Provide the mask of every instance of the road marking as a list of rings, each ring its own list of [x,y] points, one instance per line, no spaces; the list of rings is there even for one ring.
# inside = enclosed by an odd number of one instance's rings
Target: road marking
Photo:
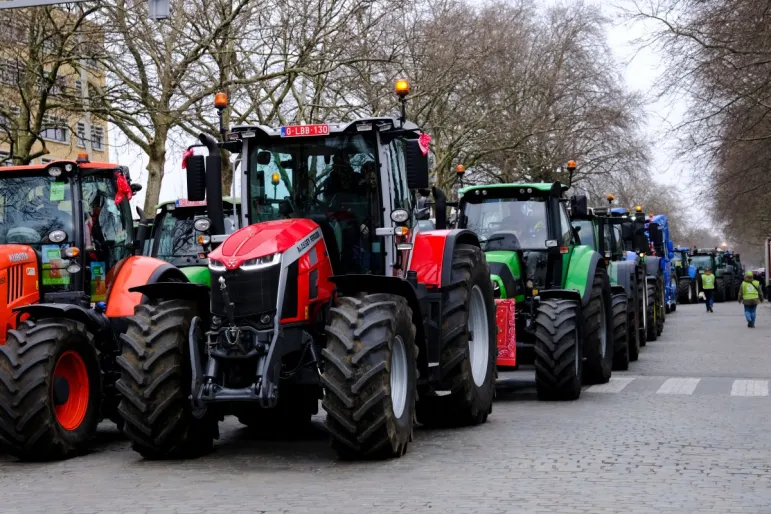
[[[695,390],[701,379],[699,378],[670,378],[664,382],[657,392],[657,394],[668,394],[691,395]]]
[[[732,385],[731,396],[769,396],[769,385],[767,380],[735,380]]]
[[[636,377],[611,377],[609,383],[594,385],[586,389],[587,392],[600,393],[620,393],[627,385],[633,381]]]

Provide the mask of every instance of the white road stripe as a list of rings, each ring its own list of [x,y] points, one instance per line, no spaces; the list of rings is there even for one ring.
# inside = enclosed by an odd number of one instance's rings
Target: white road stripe
[[[611,377],[609,383],[594,385],[586,389],[586,392],[601,393],[620,393],[627,385],[633,381],[636,377]]]
[[[668,394],[691,395],[695,390],[701,379],[699,378],[670,378],[664,382],[657,392],[657,394]]]
[[[735,380],[732,385],[731,396],[769,396],[769,385],[767,380]]]

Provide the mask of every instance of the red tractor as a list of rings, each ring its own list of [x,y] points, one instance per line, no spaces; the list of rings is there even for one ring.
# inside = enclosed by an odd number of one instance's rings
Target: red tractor
[[[136,308],[124,338],[119,389],[124,397],[119,408],[134,449],[147,458],[190,457],[210,449],[224,415],[235,415],[247,426],[288,431],[308,424],[321,398],[333,446],[342,458],[399,457],[407,450],[415,420],[426,425],[458,426],[484,423],[492,410],[495,384],[496,336],[495,307],[488,268],[476,234],[466,230],[417,231],[414,191],[429,185],[427,137],[403,118],[376,117],[338,124],[235,127],[222,144],[202,133],[200,139],[209,149],[203,176],[197,163],[188,163],[188,198],[198,201],[206,191],[213,241],[221,241],[221,147],[241,154],[243,228],[228,236],[208,255],[212,287],[172,281],[134,288],[149,300]],[[442,206],[445,196],[434,188],[435,201]],[[439,214],[436,225],[442,229],[446,223]],[[396,90],[404,100],[406,86]]]
[[[0,167],[0,295],[6,302],[0,309],[0,442],[4,450],[24,460],[45,460],[69,457],[86,449],[100,419],[122,420],[117,414],[118,396],[115,385],[121,333],[143,295],[127,291],[132,287],[159,281],[186,280],[180,270],[161,260],[134,256],[136,245],[128,198],[142,187],[131,183],[127,168],[113,164],[89,161],[84,153],[76,161],[57,161],[44,165]]]

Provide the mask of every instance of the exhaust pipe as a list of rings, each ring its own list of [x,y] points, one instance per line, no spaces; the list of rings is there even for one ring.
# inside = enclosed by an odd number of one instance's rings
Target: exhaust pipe
[[[217,140],[205,133],[201,133],[198,138],[207,149],[209,154],[206,158],[206,191],[208,216],[212,223],[210,231],[212,235],[221,235],[225,233],[224,222],[224,210],[222,200],[222,166],[220,150]]]

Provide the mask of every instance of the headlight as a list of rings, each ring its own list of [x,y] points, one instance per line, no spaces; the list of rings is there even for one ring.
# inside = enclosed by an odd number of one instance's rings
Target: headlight
[[[194,221],[194,227],[198,232],[204,232],[208,231],[211,226],[211,220],[207,218],[200,218]]]
[[[56,243],[61,243],[66,240],[67,236],[65,232],[61,230],[55,230],[51,232],[50,232],[48,236],[48,238],[51,242]]]
[[[406,222],[409,218],[409,212],[405,209],[395,209],[391,214],[391,220],[397,223],[402,223]]]
[[[68,273],[73,274],[80,272],[81,268],[78,264],[70,264],[66,269]]]
[[[49,176],[54,177],[59,177],[62,173],[62,169],[58,167],[52,167],[48,169],[48,172]]]
[[[209,259],[209,263],[208,265],[209,269],[213,270],[214,271],[225,271],[226,269],[225,264],[217,260]]]
[[[280,262],[281,254],[276,252],[275,254],[248,260],[243,263],[239,268],[245,271],[249,271],[264,268],[278,264]]]

